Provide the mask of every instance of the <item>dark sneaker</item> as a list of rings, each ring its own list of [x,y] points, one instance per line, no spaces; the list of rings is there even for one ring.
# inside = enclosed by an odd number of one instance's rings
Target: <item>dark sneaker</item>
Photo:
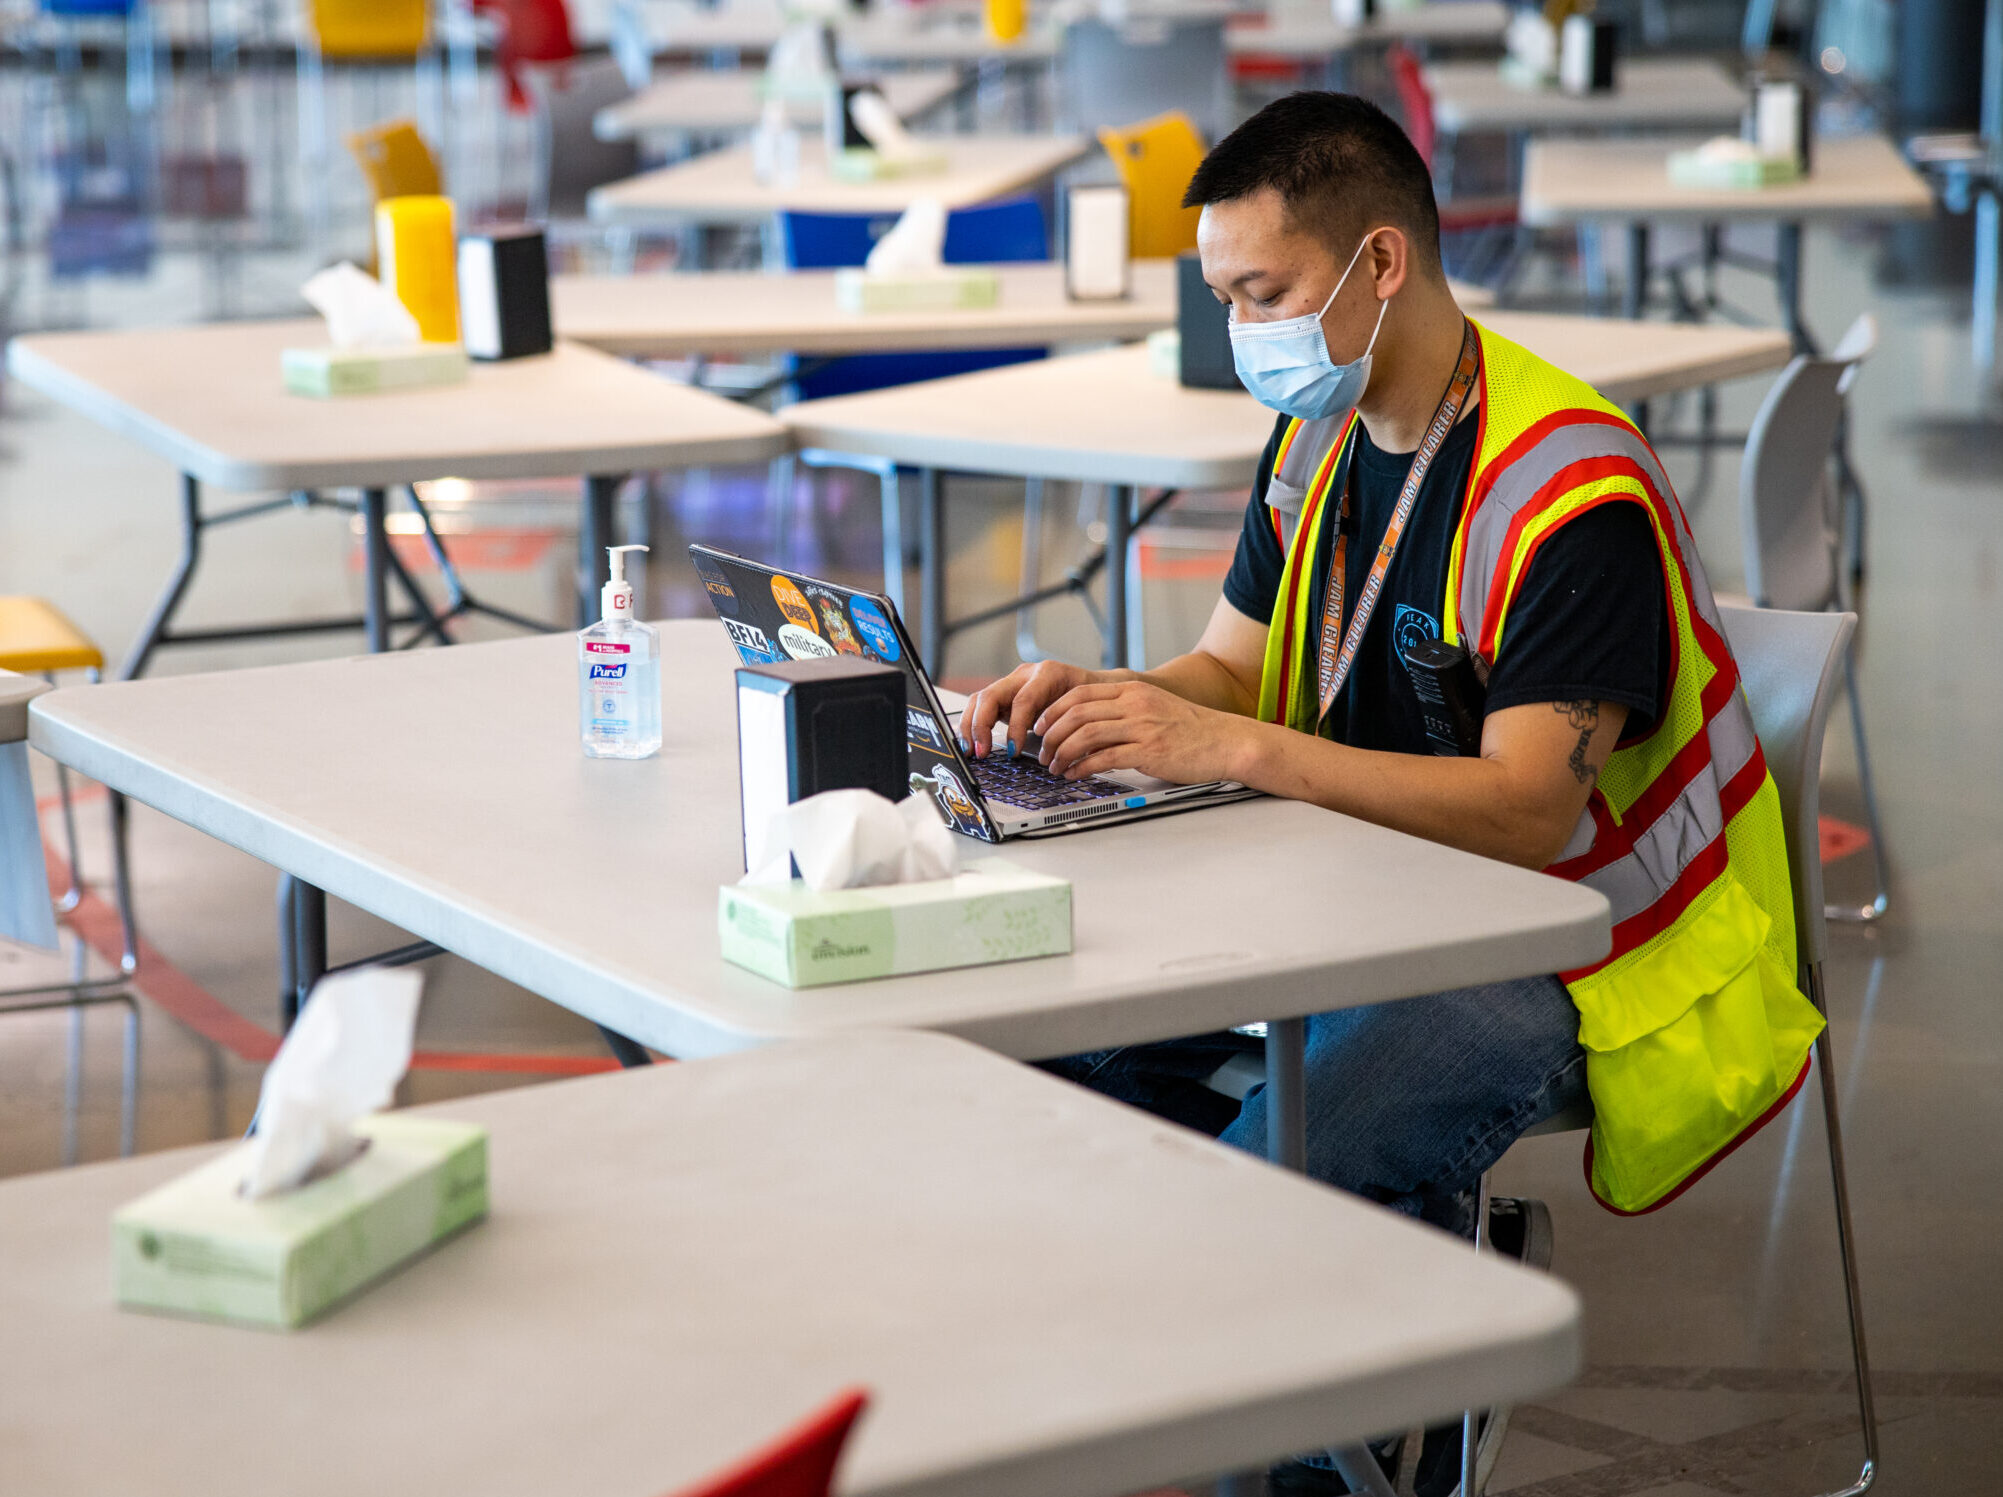
[[[1495,1251],[1540,1271],[1548,1271],[1552,1260],[1554,1237],[1550,1213],[1544,1201],[1529,1198],[1491,1197],[1487,1241]]]

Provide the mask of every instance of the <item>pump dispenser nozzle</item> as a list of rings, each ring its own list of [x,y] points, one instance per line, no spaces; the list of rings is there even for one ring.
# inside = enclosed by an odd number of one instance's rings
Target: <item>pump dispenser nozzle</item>
[[[643,545],[623,545],[608,547],[609,579],[602,591],[602,617],[606,619],[618,618],[631,619],[634,615],[634,589],[625,577],[625,553],[632,551],[647,552],[649,548]]]

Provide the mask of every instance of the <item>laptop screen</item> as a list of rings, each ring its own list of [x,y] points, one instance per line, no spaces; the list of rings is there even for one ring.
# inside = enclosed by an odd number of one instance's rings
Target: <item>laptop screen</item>
[[[999,837],[971,789],[965,766],[950,738],[951,731],[894,608],[885,597],[774,569],[712,548],[691,545],[689,556],[743,664],[759,664],[851,654],[898,667],[905,677],[907,737],[911,789],[931,796],[949,826],[970,836],[994,842]]]

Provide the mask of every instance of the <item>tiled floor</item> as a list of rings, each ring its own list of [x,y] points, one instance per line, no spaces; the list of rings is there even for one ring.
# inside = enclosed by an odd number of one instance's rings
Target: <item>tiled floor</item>
[[[1873,288],[1874,243],[1814,237],[1808,279],[1816,325],[1832,336],[1863,306],[1879,313],[1885,341],[1856,392],[1856,451],[1874,504],[1862,676],[1898,882],[1893,913],[1881,931],[1837,933],[1829,983],[1885,1446],[1884,1493],[1997,1490],[2003,1458],[2003,1036],[1996,974],[2003,963],[2003,677],[1991,651],[2003,628],[1997,578],[2003,546],[2003,421],[1968,369],[1965,304],[1950,295]],[[1811,1095],[1661,1216],[1619,1221],[1594,1207],[1580,1182],[1577,1138],[1520,1145],[1498,1173],[1498,1189],[1549,1200],[1558,1228],[1557,1270],[1579,1287],[1587,1305],[1588,1373],[1566,1392],[1517,1413],[1496,1488],[1529,1497],[1807,1493],[1846,1484],[1858,1463],[1821,1126]],[[132,635],[173,554],[173,475],[165,465],[15,386],[0,413],[0,590],[48,594],[117,655]],[[140,916],[164,963],[268,1034],[276,1025],[271,870],[143,810],[135,823]],[[676,558],[681,540],[695,535],[862,579],[877,552],[871,488],[822,479],[817,524],[803,483],[798,523],[778,527],[758,497],[763,475],[719,471],[661,481],[655,611],[688,614],[700,606]],[[431,962],[420,1044],[445,1054],[406,1083],[410,1099],[533,1080],[534,1072],[468,1069],[504,1051],[571,1065],[603,1059],[590,1026],[456,961]],[[218,535],[190,611],[201,621],[354,607],[359,585],[343,516],[285,514]],[[155,1149],[240,1131],[253,1105],[259,1066],[145,1004],[138,1145]],[[61,1155],[66,1018],[0,1019],[0,1174],[54,1166]],[[560,485],[506,492],[478,523],[556,536],[474,579],[511,605],[557,614],[574,496]],[[955,487],[950,530],[955,597],[967,607],[1005,595],[1018,555],[1018,489],[970,481]],[[1190,543],[1150,586],[1150,639],[1158,655],[1193,636],[1214,597],[1218,557],[1200,544],[1231,509],[1194,501],[1178,528]],[[101,1158],[117,1146],[118,1022],[99,1012],[85,1021],[81,1153]],[[1671,457],[1719,587],[1737,581],[1736,471],[1727,461],[1698,494],[1693,459]],[[170,654],[161,670],[218,668],[350,648],[328,640]],[[189,273],[170,264],[159,284],[95,303],[133,317],[178,318]],[[993,674],[1013,658],[1005,623],[956,641],[947,674]],[[335,909],[336,958],[394,943],[398,934],[356,911]],[[1052,497],[1046,576],[1080,549],[1077,495]],[[1092,652],[1083,610],[1065,603],[1039,621],[1046,647],[1075,655]],[[1827,763],[1828,810],[1858,818],[1852,752],[1839,729]],[[103,878],[102,800],[82,803],[87,873]],[[29,981],[48,961],[0,948],[0,982]],[[267,266],[246,283],[275,308],[292,280]],[[1866,860],[1855,856],[1831,871],[1837,890],[1862,897]],[[1744,421],[1764,386],[1730,390],[1727,420]],[[553,712],[570,712],[569,681],[545,682]]]

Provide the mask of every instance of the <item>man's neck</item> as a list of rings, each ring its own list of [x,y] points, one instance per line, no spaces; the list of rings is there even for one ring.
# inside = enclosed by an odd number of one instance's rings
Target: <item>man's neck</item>
[[[1389,308],[1375,355],[1368,393],[1357,410],[1374,446],[1391,454],[1417,451],[1460,357],[1464,324],[1463,315],[1446,287],[1419,282],[1409,283]]]

